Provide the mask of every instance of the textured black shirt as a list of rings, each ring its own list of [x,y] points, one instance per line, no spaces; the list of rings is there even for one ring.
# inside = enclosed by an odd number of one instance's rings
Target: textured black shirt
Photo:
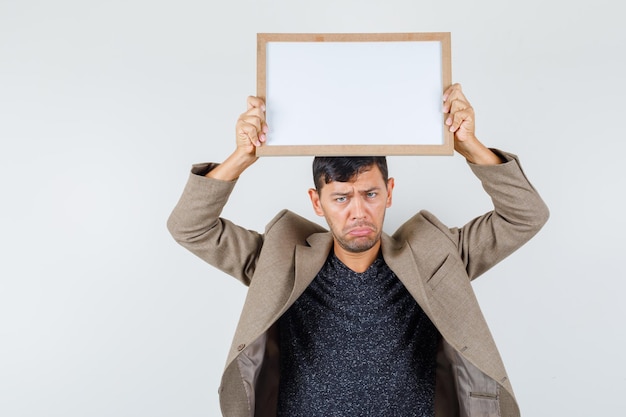
[[[312,283],[279,321],[281,358],[280,366],[281,376],[278,403],[278,417],[384,416],[423,417],[434,415],[435,362],[438,332],[408,291],[380,257],[363,273],[352,272],[332,252],[327,261]]]

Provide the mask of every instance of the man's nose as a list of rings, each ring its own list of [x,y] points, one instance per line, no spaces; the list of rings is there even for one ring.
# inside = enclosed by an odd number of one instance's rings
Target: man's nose
[[[359,198],[356,198],[352,199],[352,216],[350,216],[354,219],[361,219],[365,217],[365,211],[364,202]]]

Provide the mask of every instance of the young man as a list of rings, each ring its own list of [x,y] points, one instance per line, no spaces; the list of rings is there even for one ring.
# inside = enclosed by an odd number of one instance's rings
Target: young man
[[[457,83],[444,92],[444,113],[450,113],[445,123],[455,136],[455,150],[463,155],[493,201],[494,209],[460,228],[449,228],[428,212],[420,211],[390,236],[382,232],[385,211],[392,203],[394,178],[388,178],[385,158],[316,158],[313,165],[315,188],[308,191],[315,213],[326,218],[330,231],[288,211],[282,211],[268,224],[263,234],[250,231],[219,217],[237,179],[255,160],[255,147],[263,145],[267,131],[262,100],[250,96],[247,110],[236,123],[237,150],[221,164],[195,165],[180,200],[168,220],[168,228],[177,241],[204,260],[250,286],[219,389],[223,416],[231,417],[300,416],[519,416],[519,409],[503,365],[469,282],[517,249],[538,232],[548,218],[548,209],[523,173],[515,156],[486,148],[474,135],[474,112]]]

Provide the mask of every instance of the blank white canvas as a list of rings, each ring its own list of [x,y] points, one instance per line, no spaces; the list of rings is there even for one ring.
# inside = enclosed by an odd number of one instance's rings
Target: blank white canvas
[[[441,44],[437,41],[399,41],[395,42],[268,42],[266,46],[266,87],[267,121],[270,128],[267,145],[275,146],[304,145],[379,145],[383,144],[414,145],[443,145],[442,100],[442,69]]]

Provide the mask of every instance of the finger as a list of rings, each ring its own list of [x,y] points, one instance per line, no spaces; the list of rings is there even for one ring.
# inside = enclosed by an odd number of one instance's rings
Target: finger
[[[456,100],[451,101],[449,105],[449,114],[453,114],[457,112],[462,111],[469,109],[473,110],[470,104],[466,101],[465,101],[458,99],[454,99]]]
[[[244,132],[245,127],[246,136],[250,137],[253,142],[256,138],[261,142],[265,142],[267,138],[267,133],[269,132],[269,128],[265,121],[258,117],[254,116],[246,116],[245,114],[239,117],[237,124],[237,132],[239,133]],[[247,133],[250,129],[254,129],[254,136]]]
[[[241,116],[239,120],[244,123],[252,125],[258,130],[256,131],[261,131],[264,121],[259,117],[251,115],[245,115],[245,114]]]
[[[249,110],[253,108],[258,108],[262,110],[264,113],[265,109],[265,104],[264,100],[258,97],[253,96],[249,96],[247,99],[247,109]]]
[[[253,108],[240,116],[239,121],[252,125],[256,128],[258,136],[261,142],[265,142],[266,138],[269,128],[265,121],[263,113],[257,108]]]
[[[265,112],[260,108],[252,108],[240,115],[240,119],[243,119],[248,120],[251,118],[255,118],[259,120],[260,126],[263,126],[265,123]]]
[[[442,98],[443,102],[444,111],[446,114],[449,110],[451,101],[455,98],[457,90],[461,89],[459,84],[454,84],[450,86],[444,91]]]
[[[455,91],[459,89],[461,89],[461,85],[459,83],[455,83],[451,85],[444,91],[443,96],[443,101],[446,101],[449,96]]]
[[[451,111],[452,105],[455,101],[459,101],[467,104],[463,107],[466,107],[469,105],[468,101],[462,91],[461,85],[457,83],[451,86],[444,92],[443,99],[444,103],[443,104],[443,110],[445,114]]]
[[[240,117],[254,116],[264,120],[265,118],[265,114],[264,110],[258,107],[252,107],[245,112],[240,115]]]
[[[464,124],[462,123],[472,124],[474,115],[472,109],[468,107],[468,109],[461,110],[450,114],[446,121],[446,125],[449,125],[449,132],[456,132]],[[470,127],[472,126],[468,126],[468,131]]]
[[[458,128],[464,119],[469,118],[473,119],[473,108],[466,102],[459,100],[454,100],[448,104],[448,110],[447,108],[449,114],[444,123],[451,128],[450,131],[455,132]]]
[[[262,98],[253,96],[249,96],[247,99],[247,111],[241,114],[237,122],[237,126],[236,128],[239,146],[260,146],[262,142],[266,142],[266,134],[269,130],[267,125],[265,122],[265,104]]]
[[[450,96],[447,101],[443,103],[443,113],[453,113],[467,108],[471,108],[471,104],[463,97],[454,97]]]
[[[237,127],[237,134],[240,145],[245,146],[251,146],[249,145],[257,146],[261,146],[261,141],[259,136],[259,132],[256,126],[246,123],[242,121]]]

